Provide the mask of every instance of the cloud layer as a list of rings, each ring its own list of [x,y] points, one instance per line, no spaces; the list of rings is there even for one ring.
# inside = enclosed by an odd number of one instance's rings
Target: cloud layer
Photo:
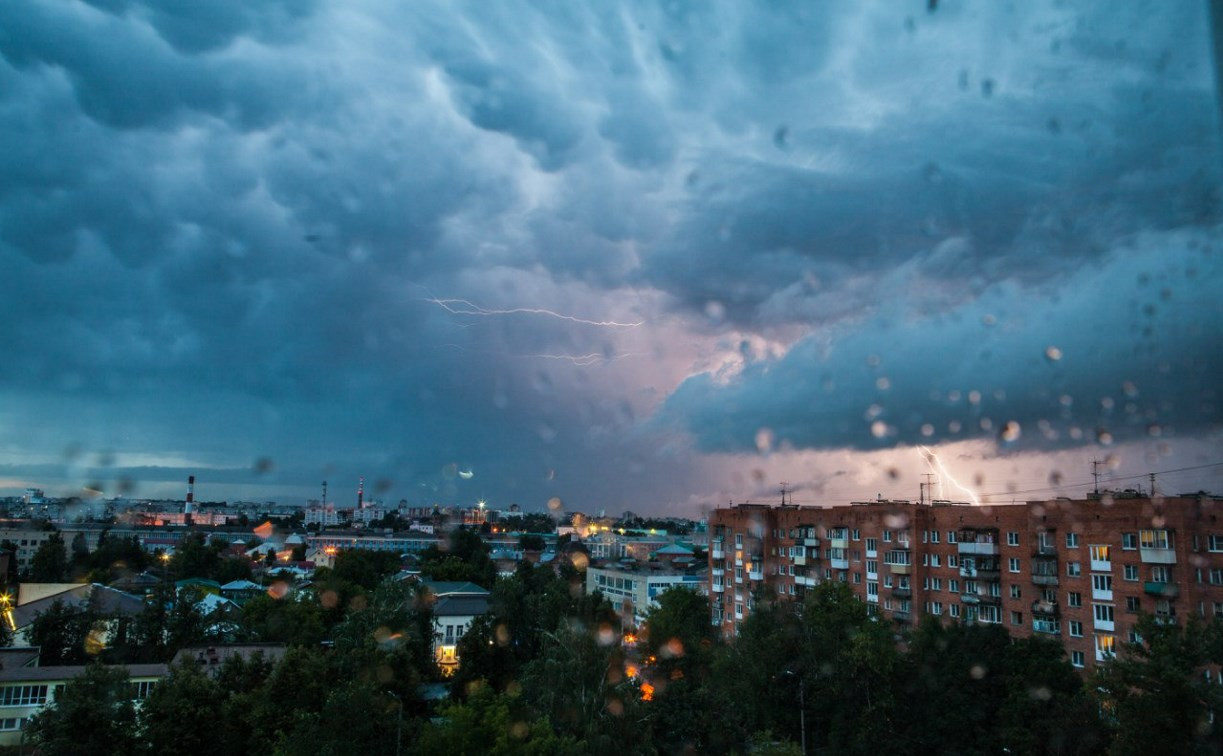
[[[64,448],[164,456],[227,469],[272,456],[281,485],[313,488],[319,475],[388,479],[387,496],[465,500],[481,494],[536,507],[554,494],[584,506],[644,509],[730,490],[706,454],[752,455],[771,448],[864,450],[988,437],[1006,452],[1138,440],[1217,437],[1221,278],[1219,113],[1204,6],[1034,2],[1016,7],[948,2],[781,9],[770,3],[623,4],[220,2],[194,6],[124,0],[49,4],[17,0],[0,7],[0,346],[12,358],[0,376],[0,447],[13,459],[61,460]],[[469,482],[445,474],[451,463],[477,472]]]

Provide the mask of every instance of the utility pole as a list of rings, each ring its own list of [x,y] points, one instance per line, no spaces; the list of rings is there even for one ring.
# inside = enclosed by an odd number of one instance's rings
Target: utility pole
[[[1092,460],[1092,473],[1094,481],[1094,493],[1098,496],[1100,492],[1099,487],[1099,475],[1098,468],[1101,463],[1099,460]]]
[[[1155,498],[1156,494],[1155,473],[1149,473],[1150,487],[1150,498]]]

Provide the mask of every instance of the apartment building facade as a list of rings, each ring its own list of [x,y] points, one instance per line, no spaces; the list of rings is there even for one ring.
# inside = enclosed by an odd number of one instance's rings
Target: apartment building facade
[[[1113,492],[1076,500],[1064,498],[1004,505],[976,505],[944,502],[926,503],[880,500],[826,508],[743,504],[715,510],[710,517],[710,594],[713,600],[713,622],[729,637],[751,612],[756,591],[767,586],[782,597],[800,600],[806,591],[824,581],[845,582],[879,617],[902,624],[915,623],[924,613],[948,620],[999,624],[1018,637],[1037,635],[1061,641],[1074,667],[1088,668],[1111,657],[1119,644],[1137,639],[1135,625],[1140,612],[1152,614],[1160,621],[1174,622],[1189,615],[1223,617],[1223,499],[1211,496],[1150,497],[1133,492]]]

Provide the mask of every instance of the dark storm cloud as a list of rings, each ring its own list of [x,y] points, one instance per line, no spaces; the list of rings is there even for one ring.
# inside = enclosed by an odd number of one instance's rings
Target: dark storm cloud
[[[1026,449],[1217,433],[1223,428],[1223,410],[1216,384],[1223,357],[1217,345],[1220,307],[1201,291],[1202,280],[1223,282],[1223,269],[1216,251],[1201,248],[1198,239],[1160,237],[1145,240],[1144,248],[1107,260],[1102,270],[1078,274],[1040,295],[1011,284],[987,291],[988,308],[973,304],[935,317],[908,311],[909,295],[899,292],[885,312],[856,328],[836,329],[800,341],[783,358],[752,361],[740,373],[722,377],[707,373],[688,379],[668,400],[661,416],[687,428],[707,451],[757,450],[759,431],[768,431],[774,445],[795,448],[883,448],[977,437],[998,438],[1001,448]]]
[[[763,3],[194,3],[97,1],[0,5],[0,346],[12,359],[0,378],[7,445],[58,451],[71,444],[199,456],[220,467],[272,455],[285,479],[332,465],[351,475],[378,465],[403,486],[458,496],[466,490],[440,473],[450,463],[474,466],[479,481],[537,504],[550,494],[596,491],[610,501],[685,497],[691,481],[667,431],[682,428],[703,449],[746,449],[764,425],[795,446],[869,446],[909,439],[928,421],[942,438],[950,421],[1004,420],[992,390],[1016,418],[1051,419],[1065,443],[1070,424],[1127,426],[1135,413],[1180,434],[1212,427],[1210,410],[1196,420],[1153,397],[1201,397],[1211,330],[1180,295],[1219,282],[1209,257],[1149,323],[1157,337],[1134,343],[1127,331],[1142,315],[1072,345],[1059,321],[1014,320],[1029,297],[1065,319],[1091,316],[1064,303],[1108,270],[1138,275],[1125,250],[1139,238],[1176,239],[1219,223],[1217,120],[1201,8],[1189,6],[943,4],[931,15],[921,3],[812,9]],[[662,403],[695,365],[717,364],[723,338],[774,341],[787,357],[751,360],[738,376],[693,377]],[[1083,408],[1114,391],[1122,372],[1142,393],[1123,423]],[[1076,397],[1070,418],[1051,415],[1052,390],[1025,394],[1027,384],[1051,369],[1053,385]],[[972,413],[929,394],[976,388],[988,398]],[[885,398],[871,395],[879,372],[861,366],[874,353],[892,380]],[[1151,346],[1140,371],[1115,365],[1135,343]],[[862,418],[873,403],[892,432],[877,441]],[[1051,368],[1038,356],[1046,343],[1064,342],[1065,360]],[[979,337],[979,319],[992,309],[999,325]],[[1082,301],[1111,314],[1104,295]],[[925,367],[928,353],[956,369]],[[457,314],[435,300],[465,300]],[[828,385],[836,401],[813,398]]]

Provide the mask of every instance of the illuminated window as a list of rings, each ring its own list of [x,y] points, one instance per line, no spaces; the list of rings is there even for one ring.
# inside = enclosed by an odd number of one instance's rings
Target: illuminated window
[[[1164,529],[1156,530],[1140,530],[1140,542],[1141,548],[1148,549],[1170,549],[1170,535],[1168,530]]]
[[[1115,654],[1115,636],[1111,635],[1095,635],[1096,661],[1105,661],[1112,658]]]

